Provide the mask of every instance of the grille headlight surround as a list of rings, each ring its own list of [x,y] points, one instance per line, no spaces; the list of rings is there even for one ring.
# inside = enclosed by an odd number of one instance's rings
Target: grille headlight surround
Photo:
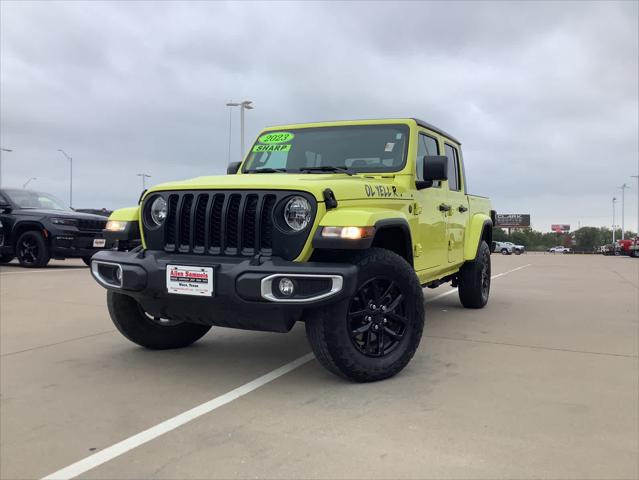
[[[289,228],[296,232],[299,232],[305,229],[310,223],[312,216],[312,208],[308,200],[301,196],[293,196],[287,200],[283,210],[284,219]]]
[[[152,200],[149,208],[147,217],[150,221],[151,226],[159,227],[163,224],[166,219],[168,211],[168,205],[166,200],[161,196],[157,196]]]

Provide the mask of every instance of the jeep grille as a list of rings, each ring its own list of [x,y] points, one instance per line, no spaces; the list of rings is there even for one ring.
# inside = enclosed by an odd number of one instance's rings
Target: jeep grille
[[[281,231],[274,223],[274,214],[281,200],[295,193],[294,192],[250,191],[188,191],[184,192],[168,192],[163,195],[167,202],[167,217],[162,228],[151,228],[144,222],[145,241],[149,249],[161,249],[167,252],[232,256],[276,255],[291,259],[298,255],[308,236],[308,230],[296,234]],[[145,209],[154,198],[152,194],[145,203]]]

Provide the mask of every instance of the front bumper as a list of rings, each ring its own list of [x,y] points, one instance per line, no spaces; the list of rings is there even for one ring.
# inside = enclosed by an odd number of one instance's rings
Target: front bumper
[[[76,231],[54,230],[55,231],[48,230],[50,237],[50,243],[51,253],[54,258],[78,258],[90,256],[101,250],[112,248],[114,242],[104,238],[103,233],[97,233]],[[100,247],[93,246],[96,239],[99,240],[104,240],[104,245]]]
[[[252,259],[178,254],[171,254],[160,251],[123,252],[113,251],[102,251],[93,256],[91,272],[96,281],[109,290],[134,297],[148,314],[157,317],[180,321],[253,330],[272,331],[289,331],[297,320],[301,320],[305,309],[316,308],[337,304],[345,309],[356,285],[357,269],[354,265],[335,263],[299,263],[273,258]],[[205,297],[172,294],[167,292],[166,277],[167,265],[213,268],[213,295]],[[285,297],[276,291],[279,277],[291,278],[300,288],[295,289],[300,292],[291,297]],[[108,273],[120,269],[120,282]]]

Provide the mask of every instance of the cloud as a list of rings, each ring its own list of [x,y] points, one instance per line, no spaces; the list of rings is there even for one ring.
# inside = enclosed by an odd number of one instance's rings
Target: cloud
[[[247,113],[247,143],[266,125],[317,120],[417,116],[455,134],[462,141],[471,191],[491,196],[498,211],[531,213],[534,226],[545,229],[552,223],[610,224],[610,201],[623,181],[634,186],[627,192],[626,225],[636,225],[636,187],[629,175],[636,175],[639,163],[638,3],[634,2],[415,2],[195,3],[6,2],[0,6],[0,143],[14,151],[3,156],[3,185],[20,185],[31,176],[39,177],[33,187],[68,197],[68,163],[56,150],[62,147],[74,157],[74,206],[112,207],[134,204],[140,192],[139,171],[149,172],[154,183],[224,171],[229,155],[227,100],[253,99],[256,109]],[[233,117],[232,159],[239,157],[238,118]]]

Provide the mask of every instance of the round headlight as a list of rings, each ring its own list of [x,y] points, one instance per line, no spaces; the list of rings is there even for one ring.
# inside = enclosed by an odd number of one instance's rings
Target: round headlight
[[[295,231],[300,231],[307,227],[311,219],[311,207],[308,201],[304,198],[300,196],[295,196],[288,200],[284,209],[284,218],[288,226]]]
[[[167,202],[162,197],[158,197],[151,203],[150,214],[151,220],[158,226],[162,224],[165,220],[167,215]]]

